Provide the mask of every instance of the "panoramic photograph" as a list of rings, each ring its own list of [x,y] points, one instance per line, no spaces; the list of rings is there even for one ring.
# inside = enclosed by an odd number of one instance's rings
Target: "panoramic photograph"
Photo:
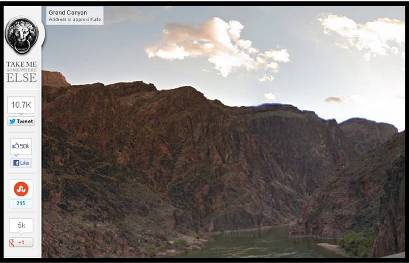
[[[46,34],[42,48],[41,120],[42,224],[42,258],[354,258],[405,257],[405,6],[103,6],[103,23],[91,25],[55,25],[48,17],[58,12],[49,7],[42,7],[42,18]],[[30,42],[16,42],[14,49],[21,53],[31,49]]]

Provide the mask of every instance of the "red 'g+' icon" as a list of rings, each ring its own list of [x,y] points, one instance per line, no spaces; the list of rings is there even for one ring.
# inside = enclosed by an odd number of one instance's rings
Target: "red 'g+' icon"
[[[28,193],[29,189],[28,185],[24,182],[17,182],[14,186],[14,193],[18,196],[24,196]]]

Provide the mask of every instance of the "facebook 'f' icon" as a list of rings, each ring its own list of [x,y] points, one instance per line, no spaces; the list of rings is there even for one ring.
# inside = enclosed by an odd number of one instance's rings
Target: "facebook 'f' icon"
[[[19,160],[13,160],[13,166],[17,166],[18,168],[19,164]]]

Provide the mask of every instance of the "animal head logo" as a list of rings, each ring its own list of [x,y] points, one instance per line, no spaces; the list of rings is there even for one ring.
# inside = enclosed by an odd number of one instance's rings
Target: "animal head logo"
[[[33,47],[37,40],[39,32],[37,26],[31,21],[25,18],[17,18],[12,20],[7,24],[5,32],[6,34],[6,40],[9,45],[13,48],[13,50],[19,54],[24,54],[28,53],[31,48]]]

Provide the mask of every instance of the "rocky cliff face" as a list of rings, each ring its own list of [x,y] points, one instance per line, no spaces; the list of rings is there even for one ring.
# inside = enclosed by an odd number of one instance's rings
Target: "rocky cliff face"
[[[71,85],[66,81],[66,80],[64,76],[60,72],[42,71],[42,77],[43,85],[46,85],[50,87],[67,87]]]
[[[365,153],[369,150],[376,147],[381,144],[385,142],[398,132],[396,128],[392,125],[385,123],[379,123],[359,118],[353,118],[340,123],[340,127],[344,133],[346,137],[350,139],[353,142],[355,150],[361,154]]]
[[[292,226],[291,233],[295,235],[314,235],[323,237],[340,238],[349,230],[360,232],[373,232],[377,235],[374,245],[373,256],[384,256],[404,250],[405,192],[404,184],[405,132],[394,136],[386,142],[376,147],[349,164],[346,168],[330,178],[306,203],[303,209],[302,217]]]
[[[373,257],[381,257],[405,251],[405,155],[402,155],[394,161],[391,168],[387,171],[384,186],[384,194],[381,199],[380,204],[380,220],[375,226],[375,232],[376,236],[373,248]]]
[[[174,225],[173,214],[175,208],[158,195],[142,185],[135,174],[107,162],[93,149],[71,138],[69,131],[63,130],[53,123],[45,122],[43,128],[43,188],[42,192],[43,220],[42,228],[43,232],[43,240],[42,244],[44,257],[118,257],[149,256],[155,255],[151,247],[167,247],[165,235],[173,239],[178,238],[177,234],[172,230]]]
[[[56,255],[58,250],[52,245],[59,241],[55,226],[57,219],[65,217],[65,225],[72,224],[72,231],[80,229],[85,237],[79,242],[86,242],[97,235],[103,252],[108,240],[117,240],[123,247],[113,247],[109,253],[116,255],[147,255],[145,251],[137,250],[138,244],[164,244],[173,236],[227,229],[234,229],[288,222],[299,216],[304,202],[324,182],[360,155],[354,147],[354,143],[334,120],[322,120],[312,112],[302,111],[290,105],[269,104],[258,107],[228,107],[217,101],[208,100],[192,87],[182,87],[172,90],[157,91],[153,84],[138,82],[105,85],[98,83],[87,85],[53,87],[43,78],[43,106],[45,153],[44,180],[51,194],[63,199],[44,197],[44,205],[50,208],[44,211],[44,240],[51,240],[46,247],[50,256]],[[80,252],[78,240],[67,234],[64,238],[67,255],[85,256],[86,252],[99,256],[92,248]],[[113,229],[110,233],[98,229]],[[117,236],[113,233],[124,233]]]

